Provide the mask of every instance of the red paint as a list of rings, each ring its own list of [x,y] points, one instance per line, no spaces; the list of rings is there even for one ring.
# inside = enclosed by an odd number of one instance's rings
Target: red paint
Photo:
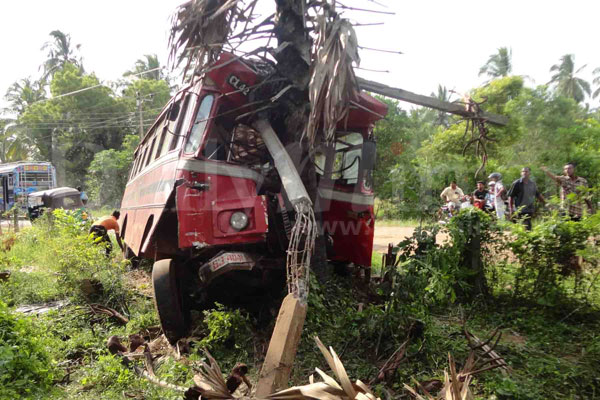
[[[150,161],[131,177],[123,196],[120,223],[127,219],[124,241],[135,253],[144,257],[172,257],[192,254],[193,250],[213,246],[217,249],[235,245],[259,244],[264,247],[269,230],[267,214],[267,198],[256,194],[260,175],[247,167],[223,161],[207,160],[202,154],[221,106],[226,105],[228,110],[236,110],[231,117],[247,112],[249,90],[260,81],[252,67],[228,53],[223,53],[217,64],[226,66],[206,72],[206,81],[199,80],[177,94],[163,110],[159,119],[169,111],[171,103],[190,92],[188,111],[182,109],[179,116],[183,138],[177,148]],[[367,204],[372,193],[360,185],[337,185],[323,188],[335,191],[333,198],[319,198],[318,202],[329,232],[334,240],[332,260],[349,261],[368,267],[371,263],[374,223],[372,202]],[[360,106],[351,108],[348,117],[338,124],[340,130],[361,133],[365,139],[370,136],[374,123],[387,113],[387,105],[361,92],[358,102]],[[209,93],[217,94],[198,149],[194,154],[183,154],[184,145],[192,130],[194,118],[202,100]],[[250,220],[245,230],[237,231],[230,226],[230,216],[237,211],[245,212]],[[136,151],[135,166],[155,138],[147,134]],[[159,249],[157,243],[170,242]],[[160,129],[160,124],[156,122],[152,129]],[[170,217],[168,226],[164,221]]]

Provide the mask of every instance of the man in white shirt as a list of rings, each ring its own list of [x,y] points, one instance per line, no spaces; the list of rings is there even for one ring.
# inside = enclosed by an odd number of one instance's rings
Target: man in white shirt
[[[440,196],[444,202],[449,203],[452,207],[460,208],[462,198],[464,197],[463,191],[457,185],[455,181],[452,181],[450,186],[445,188],[440,195]]]
[[[503,197],[507,198],[506,197],[506,190],[502,183],[502,174],[495,172],[490,174],[488,178],[495,183],[494,188],[494,198],[496,214],[499,220],[504,220],[505,216],[506,209]]]

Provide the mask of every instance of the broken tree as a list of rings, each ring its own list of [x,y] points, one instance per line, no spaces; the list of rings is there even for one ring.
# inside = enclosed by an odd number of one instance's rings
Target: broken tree
[[[258,389],[263,395],[271,392],[287,381],[304,321],[310,268],[317,270],[326,260],[325,242],[319,224],[324,215],[320,206],[322,188],[329,200],[352,204],[356,197],[362,205],[372,205],[373,195],[369,182],[374,156],[373,124],[387,113],[376,100],[360,93],[360,88],[460,115],[467,118],[503,124],[504,118],[486,114],[468,104],[462,106],[438,101],[356,78],[353,68],[360,63],[357,38],[351,23],[336,12],[335,1],[275,0],[276,13],[260,20],[254,13],[258,0],[194,0],[181,5],[174,19],[171,38],[172,58],[185,63],[191,81],[218,86],[224,78],[233,90],[219,95],[223,98],[232,98],[241,93],[247,102],[225,112],[235,112],[233,121],[221,121],[224,128],[215,129],[215,143],[222,143],[212,153],[202,154],[208,159],[222,151],[224,162],[253,155],[257,160],[254,170],[244,170],[246,175],[254,176],[265,164],[274,165],[275,191],[281,191],[280,203],[291,204],[292,219],[288,221],[287,210],[282,215],[282,229],[287,237],[286,267],[288,294],[282,306]],[[344,214],[345,222],[369,226],[365,255],[359,264],[370,265],[373,221],[371,209],[357,212],[349,208]],[[353,151],[359,153],[336,171],[342,178],[347,170],[355,167],[359,175],[335,187],[332,171],[337,151],[345,148],[344,158]],[[177,200],[200,196],[210,190],[212,184],[198,181],[192,174],[185,184],[177,188]],[[177,290],[176,261],[160,261],[168,267],[158,283],[167,283],[164,298],[177,300],[180,296]],[[256,264],[251,257],[238,253],[223,259],[213,258],[201,267],[208,269],[205,279],[228,259],[250,268]],[[228,72],[226,68],[240,60],[256,73],[250,83]],[[199,213],[191,205],[182,201],[177,207],[180,227],[190,223]],[[267,45],[241,52],[239,45],[263,38]],[[213,118],[219,126],[223,114],[209,116],[212,99],[206,115],[198,116],[194,126]],[[317,150],[326,155],[321,177],[317,180]],[[352,132],[351,125],[361,131],[359,143],[344,138]],[[210,244],[189,238],[195,250],[202,251]],[[248,215],[238,220],[231,222],[232,226],[246,226]],[[196,237],[205,237],[190,226],[185,235]],[[243,130],[231,129],[239,120],[246,126]],[[364,245],[359,242],[346,244],[345,249]],[[149,139],[140,146],[152,147]],[[260,180],[269,178],[269,173],[263,173]],[[334,246],[344,243],[342,235]],[[270,47],[271,39],[276,39],[276,46]],[[329,188],[318,186],[330,182]],[[169,301],[163,304],[179,304]]]

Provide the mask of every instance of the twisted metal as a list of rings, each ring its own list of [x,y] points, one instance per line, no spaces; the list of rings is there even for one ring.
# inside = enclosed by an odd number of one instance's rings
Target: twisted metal
[[[309,284],[310,262],[314,248],[317,232],[317,226],[313,208],[309,201],[299,201],[294,206],[296,214],[296,220],[291,232],[287,253],[286,268],[287,266],[287,278],[288,292],[291,293],[302,302],[306,303],[309,291]]]

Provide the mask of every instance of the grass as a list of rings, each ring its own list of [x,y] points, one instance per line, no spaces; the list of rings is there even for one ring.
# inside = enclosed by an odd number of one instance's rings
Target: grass
[[[424,222],[413,219],[377,219],[375,222],[375,226],[376,228],[380,226],[387,227],[416,227],[420,225]]]
[[[357,278],[332,276],[322,282],[312,278],[307,317],[290,384],[306,384],[315,367],[328,371],[326,363],[314,345],[313,336],[319,336],[323,343],[334,348],[344,364],[351,378],[369,382],[395,350],[410,336],[409,359],[401,364],[389,382],[372,385],[378,396],[396,398],[403,394],[402,385],[414,378],[420,381],[443,378],[449,352],[461,366],[470,350],[462,332],[464,318],[469,330],[483,339],[498,327],[504,335],[495,349],[514,370],[509,376],[496,369],[479,374],[472,385],[476,399],[593,399],[599,397],[600,389],[600,298],[596,294],[585,303],[575,300],[558,304],[544,305],[513,298],[508,282],[518,269],[517,264],[499,265],[491,281],[493,294],[488,298],[477,298],[470,302],[429,304],[425,306],[417,301],[389,302],[390,283],[367,287]],[[127,272],[119,255],[107,260],[96,246],[86,241],[86,230],[66,225],[36,225],[21,232],[11,249],[0,251],[0,269],[12,270],[10,280],[0,284],[0,298],[13,309],[20,305],[68,298],[71,305],[36,317],[27,318],[38,328],[31,334],[44,345],[52,366],[54,379],[44,398],[119,399],[124,397],[152,399],[177,398],[176,392],[158,387],[139,377],[106,350],[106,339],[114,334],[120,337],[153,329],[158,323],[152,300],[144,293],[149,279],[147,271]],[[252,383],[256,381],[274,323],[270,318],[224,307],[218,307],[204,313],[193,313],[196,340],[181,362],[167,354],[155,365],[158,378],[184,387],[192,384],[194,363],[203,359],[203,348],[209,348],[225,373],[239,361],[249,364]],[[126,325],[120,325],[108,318],[92,318],[85,307],[90,300],[81,295],[77,281],[84,277],[98,279],[107,291],[93,301],[109,304],[130,319]],[[373,259],[374,276],[381,270],[381,254],[374,254]],[[265,309],[263,314],[276,316],[276,309]],[[408,329],[416,323],[423,328],[418,332]],[[3,337],[0,325],[0,350]]]

